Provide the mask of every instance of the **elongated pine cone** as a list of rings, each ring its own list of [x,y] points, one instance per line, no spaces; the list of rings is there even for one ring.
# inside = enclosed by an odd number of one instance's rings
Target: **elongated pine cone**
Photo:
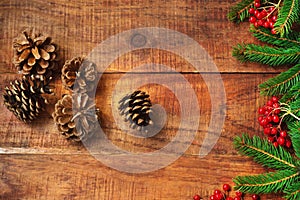
[[[51,94],[52,92],[48,84],[49,82],[45,80],[36,80],[33,76],[29,78],[23,76],[23,80],[17,80],[10,82],[10,86],[5,86],[5,94],[3,95],[4,101],[4,105],[20,120],[26,122],[30,122],[36,118],[45,107],[45,106],[49,102],[41,95],[46,94]],[[51,78],[48,79],[51,80]]]
[[[52,76],[53,70],[55,69],[57,61],[57,46],[53,43],[51,38],[45,36],[40,33],[36,33],[35,29],[31,28],[23,31],[18,37],[14,39],[13,43],[14,53],[14,63],[18,70],[22,72],[26,76],[30,75],[34,75],[36,78],[45,76],[47,77]]]
[[[97,85],[97,83],[95,83],[97,72],[96,65],[88,60],[81,57],[76,57],[74,58],[66,61],[62,69],[62,81],[65,87],[71,90],[75,90],[75,91],[79,90],[82,92],[88,92],[94,90]],[[74,87],[75,81],[77,79],[76,85]],[[78,71],[79,69],[80,67],[80,71]]]
[[[135,128],[139,130],[145,130],[145,126],[152,125],[153,123],[149,116],[152,111],[151,108],[152,105],[148,94],[139,90],[131,94],[129,94],[122,98],[119,102],[119,113],[125,117],[125,121],[130,121],[130,126],[131,128]]]
[[[54,112],[52,115],[55,122],[59,131],[64,137],[77,141],[84,140],[91,136],[96,130],[97,124],[99,119],[98,114],[99,113],[98,109],[94,110],[95,106],[91,100],[86,93],[80,93],[72,97],[71,95],[65,95],[56,103]],[[75,101],[73,104],[73,100]],[[77,128],[76,126],[77,123]]]

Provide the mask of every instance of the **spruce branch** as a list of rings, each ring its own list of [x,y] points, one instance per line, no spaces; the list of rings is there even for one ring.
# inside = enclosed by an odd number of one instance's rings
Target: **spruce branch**
[[[252,25],[251,24],[250,30],[257,39],[263,42],[269,43],[269,44],[287,48],[292,47],[299,48],[299,52],[300,50],[300,36],[299,38],[291,39],[287,37],[280,37],[277,35],[272,34],[270,30],[264,27],[256,28]]]
[[[245,18],[249,17],[250,16],[249,11],[248,13],[249,8],[253,7],[254,3],[254,0],[244,0],[234,5],[236,6],[231,7],[229,12],[227,16],[230,21],[234,22],[239,23],[245,20]]]
[[[296,163],[295,159],[291,156],[291,154],[281,147],[280,146],[277,148],[272,145],[269,145],[268,141],[255,136],[251,139],[248,134],[243,134],[242,137],[236,137],[234,140],[234,145],[236,149],[240,154],[253,157],[254,161],[266,167],[268,167],[274,169],[293,169],[296,167]]]
[[[292,64],[296,64],[300,62],[300,52],[299,48],[278,48],[266,46],[262,46],[253,44],[238,44],[233,50],[233,56],[235,57],[242,62],[250,61],[251,62],[261,62],[259,63],[275,66]]]
[[[271,193],[281,191],[286,187],[299,180],[299,173],[296,169],[292,170],[288,169],[289,170],[282,170],[275,172],[273,172],[262,174],[250,176],[239,176],[237,177],[233,180],[236,186],[235,185],[235,190],[238,190],[247,193],[253,193],[257,194],[266,193]]]
[[[290,33],[292,25],[299,20],[299,13],[300,11],[299,0],[285,0],[279,10],[278,18],[274,26],[277,33],[279,33],[281,37],[282,37]]]
[[[300,121],[296,121],[296,122],[289,123],[288,125],[289,131],[290,129],[289,134],[290,136],[292,141],[293,147],[295,151],[296,156],[299,158],[300,158]]]
[[[282,102],[289,103],[299,98],[300,98],[300,81],[297,81],[299,82],[295,82],[297,83],[290,88],[292,89],[289,89],[287,93],[283,94],[285,95],[281,97],[280,101]]]
[[[284,193],[287,194],[285,197],[287,200],[299,200],[300,198],[300,182],[296,183],[295,183],[289,186],[288,186],[284,189]]]
[[[295,85],[300,82],[300,64],[295,65],[295,66],[273,78],[270,79],[263,83],[259,85],[260,93],[263,95],[269,95],[267,96],[274,95],[281,95],[285,94]]]
[[[291,114],[290,112],[291,118],[292,116],[294,121],[295,119],[300,121],[300,99],[298,99],[290,103],[290,110]]]

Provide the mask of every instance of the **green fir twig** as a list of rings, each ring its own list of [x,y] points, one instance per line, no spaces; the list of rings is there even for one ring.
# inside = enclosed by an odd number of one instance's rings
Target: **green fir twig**
[[[286,112],[286,117],[282,120],[287,123],[290,122],[297,120],[300,120],[300,99],[298,99],[294,101],[289,104],[289,108],[287,114]]]
[[[227,16],[230,21],[234,22],[239,23],[243,21],[248,17],[250,16],[249,12],[248,11],[249,8],[253,7],[254,3],[254,0],[244,0],[239,3],[238,3],[234,6],[230,8],[230,10]]]
[[[300,198],[300,182],[287,186],[284,190],[284,193],[287,194],[289,194],[285,196],[286,199],[291,200],[299,200]]]
[[[295,122],[289,123],[288,125],[289,131],[290,129],[289,134],[291,138],[294,150],[297,157],[300,158],[300,122],[298,121]],[[300,190],[300,187],[299,188]]]
[[[300,16],[299,15],[300,9],[299,0],[285,0],[279,10],[278,18],[274,26],[275,27],[275,31],[280,34],[281,38],[282,37],[289,34],[294,23],[298,21]]]
[[[235,57],[242,62],[250,61],[251,62],[261,62],[259,63],[275,66],[292,64],[296,64],[300,62],[300,53],[299,48],[275,48],[267,46],[263,46],[252,44],[239,44],[233,48],[233,56]]]
[[[299,52],[300,50],[300,37],[298,38],[293,38],[293,39],[285,37],[280,37],[277,35],[272,34],[270,30],[262,27],[258,28],[256,28],[252,25],[250,29],[250,30],[256,38],[263,42],[270,43],[268,44],[275,45],[281,47],[289,48],[290,47],[299,48]]]
[[[238,152],[244,155],[253,157],[255,161],[265,166],[273,169],[277,169],[278,171],[256,175],[246,176],[238,176],[233,180],[235,184],[235,189],[247,193],[265,193],[282,192],[284,188],[289,187],[294,184],[299,182],[300,178],[299,160],[296,160],[290,153],[280,146],[277,148],[269,144],[267,140],[264,140],[255,135],[252,139],[249,135],[243,134],[242,137],[236,137],[234,140],[234,145]],[[292,195],[291,200],[294,195],[286,191],[286,195]]]
[[[292,170],[288,169],[289,170],[282,170],[275,172],[273,172],[262,174],[250,176],[239,176],[234,179],[234,183],[236,184],[235,189],[246,193],[253,193],[257,194],[266,193],[270,193],[282,191],[285,187],[290,185],[298,180],[299,180],[299,173],[296,169]]]
[[[259,85],[260,93],[263,95],[269,95],[267,96],[276,95],[281,95],[285,94],[295,85],[300,81],[300,64],[295,65],[295,66],[273,78],[271,78],[265,82]]]
[[[289,89],[287,93],[286,93],[281,97],[280,101],[285,103],[289,103],[296,100],[296,99],[300,98],[300,81],[298,81],[290,88],[292,89]]]
[[[257,136],[255,136],[252,138],[245,134],[244,133],[242,137],[236,137],[234,140],[234,145],[236,149],[240,154],[253,157],[254,161],[266,167],[268,167],[274,169],[293,169],[296,167],[296,163],[294,159],[289,152],[288,152],[281,147],[276,148],[272,145],[269,145],[268,141],[267,140],[263,140]]]

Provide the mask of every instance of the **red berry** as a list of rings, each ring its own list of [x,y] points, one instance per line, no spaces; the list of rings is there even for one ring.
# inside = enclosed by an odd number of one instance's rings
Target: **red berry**
[[[255,0],[255,2],[260,3],[260,0]]]
[[[276,129],[275,127],[271,129],[271,133],[272,135],[276,135],[277,133],[277,127]]]
[[[263,118],[263,116],[259,116],[258,119],[259,122],[261,122]]]
[[[269,22],[269,26],[272,30],[274,27],[274,22],[270,21],[272,22]]]
[[[223,200],[224,199],[224,195],[222,193],[220,194],[215,194],[215,198],[218,200]]]
[[[268,27],[270,26],[268,21],[264,22],[263,26],[266,28],[270,28]]]
[[[215,190],[214,191],[214,195],[218,194],[222,194],[223,193],[219,190],[217,189]]]
[[[214,196],[216,195],[211,195],[210,198],[210,200],[216,200],[218,199]]]
[[[278,17],[275,15],[273,16],[271,17],[273,18],[271,18],[273,22],[276,22]]]
[[[262,5],[258,2],[255,2],[254,5],[254,6],[258,8]]]
[[[282,111],[280,109],[276,109],[275,111],[274,109],[274,114],[278,114]]]
[[[269,11],[270,14],[275,8],[276,7],[274,7],[270,7],[268,11]]]
[[[278,115],[274,115],[272,120],[274,121],[272,122],[278,123],[280,119],[279,119]]]
[[[265,118],[261,120],[260,123],[261,126],[265,126],[269,123],[268,122]]]
[[[267,106],[271,106],[272,108],[273,104],[273,101],[272,100],[268,100],[267,102]]]
[[[265,110],[265,109],[266,108],[262,107],[258,109],[258,113],[260,114],[264,114]]]
[[[276,102],[276,103],[273,104],[274,109],[275,108],[279,108],[280,106],[280,104]]]
[[[256,194],[253,194],[252,196],[252,200],[258,200],[259,198],[260,197]]]
[[[281,137],[279,137],[278,136],[277,141],[280,146],[284,146],[285,144],[285,138]]]
[[[265,11],[267,10],[262,10],[261,13],[263,17],[265,17],[269,14]]]
[[[266,116],[268,116],[270,112],[271,111],[266,110],[264,114]]]
[[[272,116],[267,116],[266,120],[269,122],[272,122],[273,120]]]
[[[257,20],[255,23],[254,21],[254,27],[257,28],[259,27]]]
[[[223,190],[226,191],[230,191],[231,189],[230,185],[228,184],[224,184],[223,186]]]
[[[264,16],[260,13],[257,13],[256,18],[258,19],[262,19],[263,17]]]
[[[255,10],[254,8],[251,8],[247,11],[251,14],[254,14]]]
[[[277,103],[279,99],[277,98],[279,97],[274,96],[270,99],[275,103]]]
[[[285,145],[287,148],[291,148],[292,144],[290,140],[288,139],[287,138]]]
[[[274,141],[274,137],[268,137],[268,141],[269,143],[273,143]]]
[[[241,200],[241,197],[237,196],[233,198],[235,199],[233,200]]]
[[[244,194],[240,191],[236,191],[236,196],[238,197],[242,197],[243,195]]]
[[[258,20],[258,25],[261,26],[263,25],[264,21],[262,20]]]
[[[252,23],[256,22],[256,18],[252,16],[249,18],[249,22]]]
[[[235,200],[231,197],[227,197],[226,200]]]
[[[277,34],[275,29],[273,29],[275,28],[271,29],[271,33],[274,35]]]
[[[273,111],[273,106],[272,108],[273,104],[272,103],[272,106],[267,106],[267,109],[269,112]]]
[[[269,135],[271,132],[271,128],[267,127],[265,128],[264,129],[264,134]]]
[[[285,131],[280,131],[280,137],[286,138],[287,136],[287,132]]]
[[[278,142],[273,142],[273,145],[276,149],[279,145]]]
[[[194,200],[200,200],[201,198],[198,194],[194,196],[193,199]]]
[[[255,10],[254,13],[255,17],[259,12],[258,10]]]

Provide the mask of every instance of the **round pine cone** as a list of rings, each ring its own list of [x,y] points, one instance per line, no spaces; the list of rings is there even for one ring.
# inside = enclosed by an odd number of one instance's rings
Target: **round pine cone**
[[[144,130],[144,127],[148,125],[152,125],[153,123],[149,115],[151,112],[151,107],[152,105],[148,94],[139,90],[131,94],[129,94],[122,98],[119,102],[119,113],[125,117],[125,121],[130,121],[130,127],[132,128],[136,128],[139,130]]]
[[[36,118],[48,103],[46,99],[42,97],[42,94],[48,94],[53,93],[49,86],[47,80],[37,80],[33,76],[30,78],[25,77],[21,80],[17,80],[10,82],[10,86],[5,86],[5,94],[3,95],[4,101],[4,105],[20,120],[26,122],[30,122]]]
[[[87,92],[91,91],[95,88],[96,84],[95,82],[97,73],[96,66],[96,65],[88,60],[81,57],[76,57],[74,58],[66,61],[62,69],[62,81],[64,86],[69,89],[77,91],[80,90],[80,92]],[[76,78],[77,79],[77,83],[74,87],[75,82]],[[82,66],[79,73],[78,71],[81,66]]]
[[[32,28],[23,31],[18,37],[14,39],[13,43],[14,53],[14,63],[17,68],[25,75],[33,75],[37,78],[38,77],[43,77],[44,75],[47,77],[51,76],[53,72],[52,72],[55,68],[57,60],[57,56],[56,52],[58,47],[52,42],[50,37],[43,36],[42,34],[38,33]]]
[[[86,139],[94,133],[96,129],[98,121],[98,109],[94,113],[93,109],[95,105],[91,101],[86,93],[82,93],[75,96],[68,95],[64,95],[56,104],[54,113],[52,115],[55,122],[60,133],[67,138],[77,141],[84,140]],[[77,100],[74,102],[73,104],[73,100]],[[75,126],[77,123],[77,127]]]

